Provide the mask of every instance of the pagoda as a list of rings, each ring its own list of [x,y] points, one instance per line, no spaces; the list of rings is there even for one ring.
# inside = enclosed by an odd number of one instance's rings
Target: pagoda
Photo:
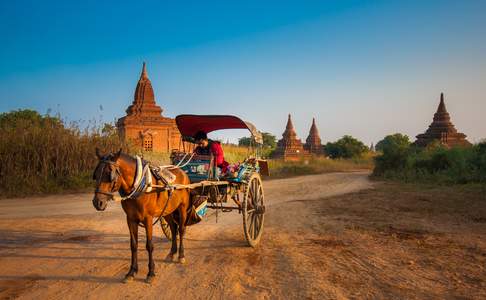
[[[126,110],[127,115],[119,119],[116,124],[120,137],[125,141],[129,141],[137,147],[146,151],[169,152],[175,149],[180,150],[183,146],[181,136],[174,119],[162,116],[163,109],[156,103],[153,89],[147,73],[145,61],[144,61],[141,74],[135,90],[134,99],[132,103]]]
[[[282,135],[282,139],[278,141],[274,156],[278,158],[282,158],[287,161],[292,160],[298,160],[307,154],[304,149],[301,140],[297,138],[297,134],[296,133],[291,119],[291,115],[289,113],[286,128]]]
[[[450,116],[446,109],[443,92],[440,96],[440,102],[437,110],[434,115],[433,120],[426,132],[422,134],[416,135],[417,139],[415,142],[416,145],[421,146],[426,146],[434,140],[438,140],[442,144],[448,147],[461,146],[469,146],[472,144],[466,140],[466,135],[457,131],[451,121]]]
[[[315,118],[313,118],[312,123],[305,145],[304,144],[304,149],[311,154],[319,155],[323,153],[323,147],[321,143],[321,139],[315,122]]]

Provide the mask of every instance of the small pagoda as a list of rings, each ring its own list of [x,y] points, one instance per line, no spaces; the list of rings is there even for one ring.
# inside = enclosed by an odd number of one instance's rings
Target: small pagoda
[[[181,136],[174,119],[162,116],[163,109],[156,103],[153,89],[149,78],[147,72],[145,63],[143,63],[141,74],[135,90],[133,102],[126,110],[127,115],[117,120],[117,126],[119,134],[123,140],[129,141],[139,148],[145,151],[169,152],[175,149],[182,149],[184,145],[182,142]]]
[[[321,143],[321,139],[315,122],[315,118],[313,118],[312,123],[304,148],[308,153],[315,155],[319,155],[323,153],[323,147]]]
[[[286,128],[282,135],[282,139],[278,141],[276,149],[273,155],[277,158],[281,158],[286,161],[298,160],[304,156],[308,154],[305,150],[300,139],[298,139],[291,119],[291,115],[289,113]]]
[[[416,145],[424,147],[433,141],[438,140],[442,144],[448,147],[463,146],[469,146],[472,144],[466,140],[466,135],[457,131],[451,121],[450,116],[446,109],[443,92],[440,97],[440,102],[437,110],[434,115],[433,120],[426,132],[422,134],[416,136],[417,140],[415,142]]]

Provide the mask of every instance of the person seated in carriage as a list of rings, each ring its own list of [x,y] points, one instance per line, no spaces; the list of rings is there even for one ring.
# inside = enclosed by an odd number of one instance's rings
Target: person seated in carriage
[[[224,152],[222,147],[220,143],[212,140],[208,138],[206,133],[202,131],[198,131],[193,137],[195,142],[198,146],[194,149],[194,153],[198,155],[213,155],[215,162],[217,167],[221,169],[221,174],[226,174],[228,171],[229,164],[224,158]]]

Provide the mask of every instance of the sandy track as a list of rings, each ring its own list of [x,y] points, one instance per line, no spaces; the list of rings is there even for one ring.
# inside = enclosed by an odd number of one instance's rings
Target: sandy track
[[[139,245],[139,273],[136,281],[130,284],[119,283],[128,269],[130,256],[128,233],[123,212],[119,204],[113,204],[104,212],[96,212],[90,201],[92,194],[83,194],[20,199],[0,200],[0,298],[50,298],[54,299],[105,298],[153,298],[176,299],[188,296],[202,299],[241,296],[253,298],[285,298],[289,296],[318,297],[321,291],[312,287],[313,279],[319,277],[319,269],[307,268],[301,256],[305,249],[284,248],[293,242],[295,230],[301,231],[303,235],[318,235],[311,212],[304,208],[294,210],[288,205],[294,201],[322,199],[371,187],[366,173],[334,173],[268,181],[264,182],[267,207],[266,224],[261,244],[255,249],[247,247],[243,236],[241,215],[234,213],[219,214],[217,224],[213,214],[203,222],[188,229],[186,249],[187,265],[169,264],[162,261],[169,249],[169,243],[161,238],[161,230],[157,226],[155,234],[157,280],[150,286],[143,282],[147,269],[147,257],[144,245],[144,234],[141,229],[142,240]],[[288,228],[289,220],[293,225],[297,219],[299,225]],[[294,277],[300,272],[308,278]]]

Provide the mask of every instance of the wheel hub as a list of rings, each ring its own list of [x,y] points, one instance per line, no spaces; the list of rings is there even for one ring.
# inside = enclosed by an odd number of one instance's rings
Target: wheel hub
[[[261,206],[257,206],[255,209],[255,213],[258,214],[264,214],[265,212],[265,206],[263,205],[259,205]]]

